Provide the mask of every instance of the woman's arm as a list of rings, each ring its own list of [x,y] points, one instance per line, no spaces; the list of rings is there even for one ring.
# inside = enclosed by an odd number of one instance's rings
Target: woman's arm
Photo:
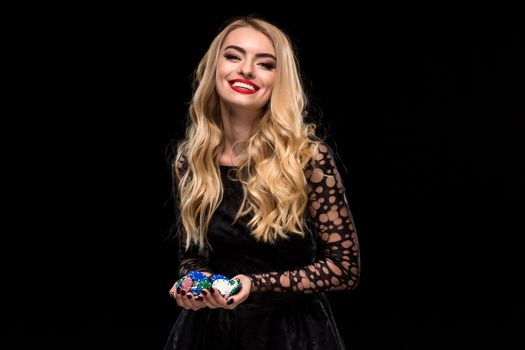
[[[346,198],[345,191],[340,175],[336,167],[332,152],[325,144],[321,144],[318,152],[315,156],[316,166],[305,171],[309,185],[309,211],[315,227],[323,253],[321,259],[310,265],[294,270],[246,275],[252,279],[252,285],[251,292],[261,292],[265,291],[309,293],[320,291],[327,291],[351,289],[355,288],[359,280],[360,268],[360,254],[358,238],[350,209]]]

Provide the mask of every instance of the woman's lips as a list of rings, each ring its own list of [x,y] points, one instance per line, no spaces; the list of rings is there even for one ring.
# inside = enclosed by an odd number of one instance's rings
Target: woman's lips
[[[253,82],[242,79],[235,79],[229,81],[230,87],[235,91],[244,94],[253,94],[257,92],[260,88],[255,84]]]

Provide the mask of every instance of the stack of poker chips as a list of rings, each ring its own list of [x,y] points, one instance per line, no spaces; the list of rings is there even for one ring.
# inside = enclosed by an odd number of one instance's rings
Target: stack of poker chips
[[[238,293],[242,286],[240,279],[230,279],[224,275],[216,274],[209,277],[198,271],[192,271],[180,278],[176,283],[176,288],[183,290],[187,293],[191,293],[194,295],[200,294],[203,289],[209,289],[212,287],[218,290],[223,297],[227,298]]]
[[[242,286],[239,278],[232,279],[228,279],[225,275],[215,274],[210,277],[213,287],[218,290],[223,297],[227,298],[238,293]]]
[[[185,290],[185,293],[192,293],[193,295],[197,295],[201,293],[202,289],[210,288],[212,285],[207,276],[202,273],[198,271],[191,271],[186,275],[180,278],[176,283],[177,289]]]

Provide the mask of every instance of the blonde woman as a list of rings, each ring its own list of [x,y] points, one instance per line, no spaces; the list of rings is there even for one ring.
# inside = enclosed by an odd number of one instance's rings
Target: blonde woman
[[[360,270],[359,242],[341,179],[331,149],[315,133],[315,125],[304,121],[306,101],[294,53],[286,35],[274,25],[258,18],[243,18],[231,21],[215,38],[197,67],[195,90],[189,110],[189,122],[184,139],[178,142],[173,163],[178,218],[177,231],[180,242],[180,278],[195,270],[207,275],[220,274],[241,282],[242,287],[238,293],[226,299],[214,288],[206,288],[197,296],[174,286],[169,293],[182,308],[164,349],[317,349],[321,350],[345,348],[324,292],[354,289],[358,283]]]

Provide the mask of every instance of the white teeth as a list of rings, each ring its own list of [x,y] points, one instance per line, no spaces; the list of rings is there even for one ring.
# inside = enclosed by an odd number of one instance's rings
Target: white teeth
[[[254,91],[255,89],[254,87],[248,84],[247,84],[240,82],[235,82],[231,85],[234,87],[240,87]]]

